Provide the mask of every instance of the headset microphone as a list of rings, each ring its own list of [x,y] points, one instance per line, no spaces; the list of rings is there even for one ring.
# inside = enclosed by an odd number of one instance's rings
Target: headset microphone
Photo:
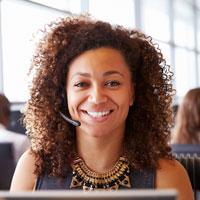
[[[79,121],[75,120],[73,120],[69,118],[64,114],[60,111],[61,112],[59,112],[63,119],[65,120],[76,127],[80,126],[81,124]]]

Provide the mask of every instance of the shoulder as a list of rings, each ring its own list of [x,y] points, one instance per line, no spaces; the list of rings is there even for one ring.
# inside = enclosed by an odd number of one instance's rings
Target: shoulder
[[[27,165],[31,165],[35,164],[35,157],[31,151],[32,150],[26,150],[28,151],[24,152],[20,158],[19,163],[18,161],[18,165],[22,165],[26,166]]]
[[[166,174],[167,173],[168,175],[172,175],[178,173],[176,172],[180,172],[184,174],[185,173],[187,173],[184,168],[178,161],[173,159],[173,160],[164,159],[160,159],[159,162],[159,167],[157,171],[157,174],[162,176]]]
[[[177,161],[176,160],[160,159],[159,163],[159,167],[157,170],[156,182],[156,186],[158,189],[171,188],[176,189],[178,192],[180,196],[180,200],[192,199],[193,193],[190,181],[187,173],[184,167]],[[181,195],[185,194],[184,195],[184,196]]]
[[[34,189],[34,186],[36,181],[36,177],[34,173],[35,169],[35,158],[33,154],[32,154],[30,150],[27,150],[21,157],[19,160],[14,174],[13,177],[10,190],[13,191],[32,190]]]

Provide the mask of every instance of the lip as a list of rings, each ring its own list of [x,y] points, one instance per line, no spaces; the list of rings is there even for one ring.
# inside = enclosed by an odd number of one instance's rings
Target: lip
[[[114,111],[113,109],[108,109],[110,110],[96,111],[91,111],[81,110],[81,112],[83,115],[86,121],[88,120],[94,122],[103,122],[107,120],[109,117],[110,119],[110,117]]]

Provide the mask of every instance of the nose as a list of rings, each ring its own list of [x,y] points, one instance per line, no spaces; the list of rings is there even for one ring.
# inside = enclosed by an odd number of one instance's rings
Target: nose
[[[105,103],[107,101],[107,97],[105,92],[104,89],[99,86],[96,86],[92,88],[89,95],[88,101],[92,103],[97,104]]]

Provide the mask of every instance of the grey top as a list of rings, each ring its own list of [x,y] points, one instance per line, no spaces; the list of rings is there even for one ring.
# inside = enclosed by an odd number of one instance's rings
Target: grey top
[[[156,170],[154,169],[150,170],[131,170],[130,177],[130,178],[132,189],[154,189],[155,187],[155,178]],[[65,190],[70,189],[70,186],[72,178],[72,174],[73,173],[69,172],[66,179],[62,179],[48,176],[40,177],[37,179],[36,186],[35,190]]]

